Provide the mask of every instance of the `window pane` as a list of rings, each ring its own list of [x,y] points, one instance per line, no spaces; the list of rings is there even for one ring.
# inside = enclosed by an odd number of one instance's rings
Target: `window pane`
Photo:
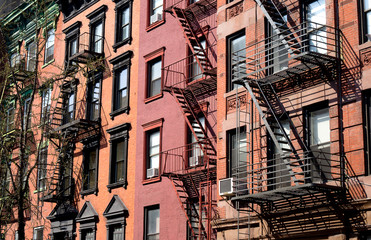
[[[117,142],[116,147],[116,159],[119,160],[123,160],[125,159],[124,152],[125,145],[125,141],[120,141],[122,142]]]
[[[246,51],[244,50],[246,46],[246,39],[245,34],[231,40],[230,45],[230,58],[231,66],[229,67],[233,68],[229,71],[232,73],[231,79],[232,78],[230,81],[234,78],[238,78],[239,76],[239,67],[244,67],[242,62],[240,65],[238,65],[239,62],[244,60],[246,57]],[[232,90],[238,87],[238,85],[234,84],[232,85],[231,86],[231,90]]]
[[[307,19],[308,21],[325,25],[326,23],[326,15],[325,0],[318,0],[309,4],[308,7]]]
[[[318,145],[330,142],[330,122],[329,111],[327,108],[321,110],[315,111],[311,113],[311,132],[312,138],[311,145]]]
[[[158,61],[154,63],[151,66],[151,79],[153,80],[159,78],[161,78],[161,61]]]
[[[161,92],[161,79],[157,79],[153,81],[152,80],[151,90],[152,88],[151,95],[152,96],[162,93]]]
[[[160,231],[160,210],[158,209],[150,209],[152,210],[148,210],[147,215],[148,213],[148,219],[147,234],[152,234],[159,233]]]
[[[127,68],[126,68],[122,70],[119,74],[119,89],[127,88]]]
[[[367,21],[367,34],[371,34],[371,11],[369,13],[368,11],[366,15]]]
[[[369,10],[371,6],[371,0],[364,0],[364,10]]]

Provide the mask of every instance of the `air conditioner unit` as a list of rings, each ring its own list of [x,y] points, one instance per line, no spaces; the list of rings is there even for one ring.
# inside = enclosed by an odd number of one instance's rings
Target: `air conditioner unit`
[[[158,21],[161,21],[162,19],[162,13],[157,13],[150,16],[150,24],[154,23]]]
[[[147,178],[151,178],[156,177],[159,175],[159,171],[158,168],[149,168],[151,169],[147,169]]]
[[[234,195],[233,186],[233,178],[225,178],[227,179],[223,179],[219,180],[219,195],[222,196],[230,196]]]

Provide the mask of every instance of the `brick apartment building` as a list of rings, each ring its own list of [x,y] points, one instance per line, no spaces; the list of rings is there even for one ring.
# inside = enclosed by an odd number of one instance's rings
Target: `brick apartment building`
[[[218,1],[210,0],[189,1],[163,0],[89,0],[48,2],[41,15],[32,15],[39,3],[23,2],[2,20],[10,67],[3,81],[7,87],[2,98],[2,146],[10,138],[11,149],[2,150],[2,183],[1,207],[6,206],[18,183],[25,180],[16,170],[25,158],[28,162],[23,169],[31,169],[26,197],[30,203],[25,211],[27,239],[324,239],[369,239],[369,205],[371,160],[371,90],[369,59],[371,30],[370,3],[366,0],[269,1],[251,0]],[[0,218],[4,239],[18,239],[16,207],[1,209],[2,215],[9,216],[8,222]],[[29,150],[27,157],[21,157],[17,134],[27,123],[32,131],[24,142]],[[36,85],[29,84],[31,76],[36,76]]]
[[[220,217],[214,224],[219,239],[369,239],[369,229],[370,159],[370,118],[369,69],[368,65],[370,22],[368,17],[369,1],[293,1],[257,1],[218,1],[218,175],[220,191],[218,206]]]

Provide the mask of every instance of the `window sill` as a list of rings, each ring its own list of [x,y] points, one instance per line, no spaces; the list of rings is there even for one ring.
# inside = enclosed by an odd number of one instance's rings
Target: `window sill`
[[[93,189],[82,190],[80,193],[80,194],[82,197],[93,194],[97,195],[98,190],[96,189],[98,188],[91,188]]]
[[[125,181],[119,181],[121,182],[112,183],[107,185],[108,190],[110,193],[112,189],[119,188],[121,187],[126,188],[127,184],[127,182]]]
[[[163,93],[161,90],[161,93],[147,98],[145,99],[144,100],[145,103],[148,103],[163,97]]]
[[[130,107],[128,106],[124,108],[122,108],[115,110],[109,114],[112,120],[114,119],[114,117],[123,113],[125,113],[129,114]]]
[[[52,60],[46,63],[41,67],[42,69],[55,62],[55,61],[54,57]]]
[[[144,179],[142,182],[143,185],[154,183],[162,181],[161,180],[161,176],[156,177],[147,179]]]
[[[127,38],[119,42],[115,43],[112,47],[114,51],[115,52],[116,52],[118,48],[126,44],[131,44],[132,38],[130,37]]]
[[[156,28],[161,25],[165,23],[165,19],[163,19],[163,20],[155,22],[156,23],[153,23],[146,28],[147,33],[148,32],[154,29],[155,28]]]

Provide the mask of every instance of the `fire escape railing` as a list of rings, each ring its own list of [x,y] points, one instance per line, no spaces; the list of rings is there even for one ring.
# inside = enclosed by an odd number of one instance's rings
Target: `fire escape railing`
[[[188,56],[167,66],[162,69],[164,78],[164,87],[167,88],[174,87],[183,89],[187,87],[189,83],[200,81],[204,80],[213,81],[208,74],[203,74],[195,59],[196,54],[192,54]],[[215,69],[216,65],[216,44],[205,49],[206,55],[209,60],[211,64]],[[212,69],[209,70],[212,71]],[[212,74],[212,72],[209,73]]]
[[[338,29],[329,26],[308,22],[304,22],[297,26],[291,27],[279,34],[274,35],[258,42],[250,45],[245,48],[234,53],[232,57],[234,65],[233,67],[234,81],[242,80],[246,78],[252,80],[259,80],[265,82],[273,82],[286,79],[293,75],[298,75],[319,64],[334,64],[336,60],[338,47],[335,36],[339,35],[343,38]],[[288,45],[292,50],[292,54],[287,50],[285,42],[281,40],[285,38]],[[241,68],[241,64],[245,66]]]

